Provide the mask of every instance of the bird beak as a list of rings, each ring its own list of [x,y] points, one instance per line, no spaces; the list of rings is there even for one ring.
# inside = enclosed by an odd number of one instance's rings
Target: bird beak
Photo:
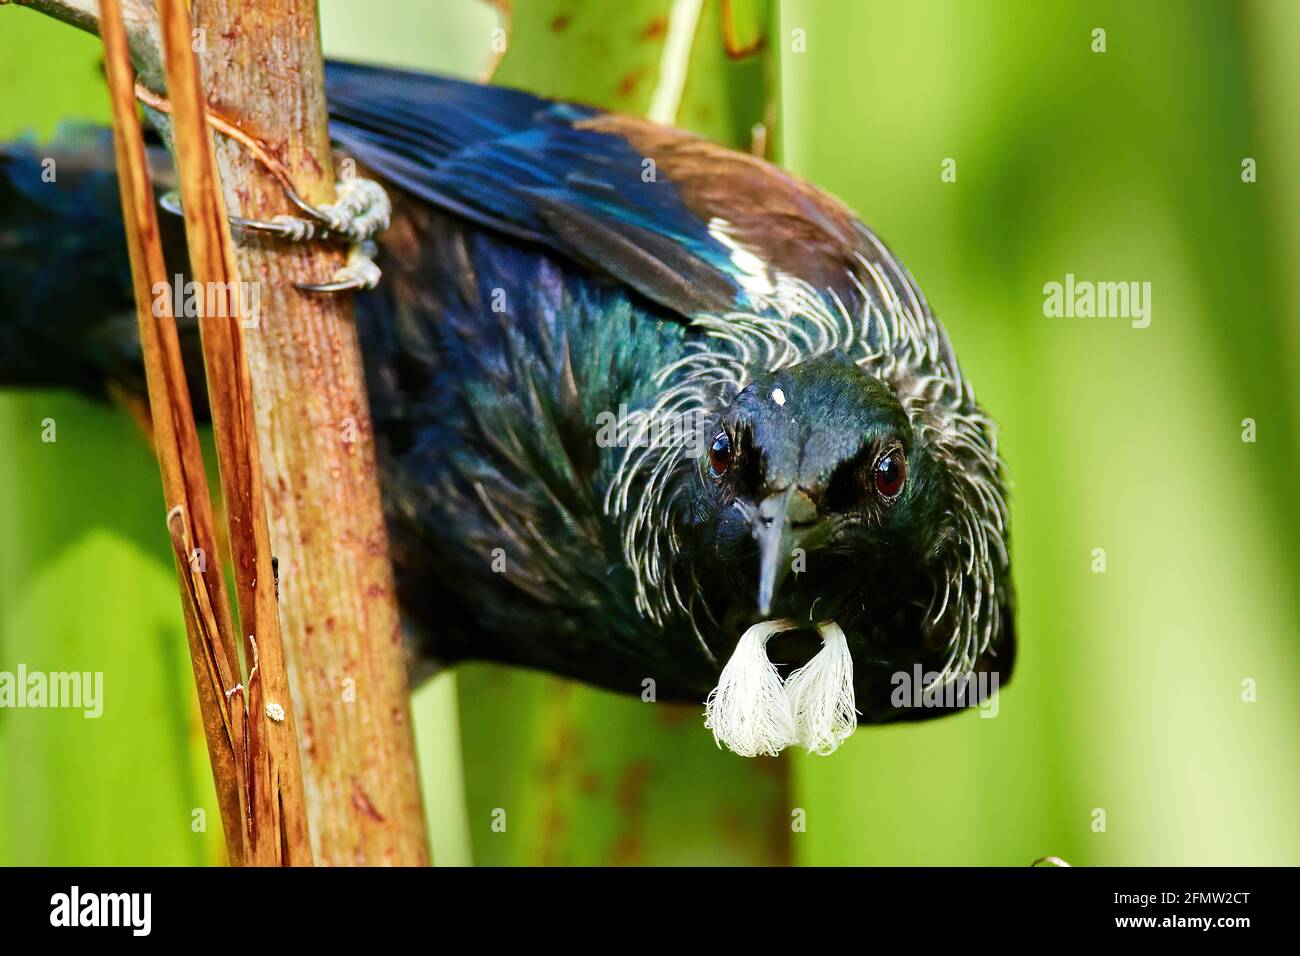
[[[774,595],[791,568],[791,560],[794,550],[806,542],[810,532],[819,525],[816,506],[807,495],[793,487],[765,498],[759,505],[753,521],[753,534],[758,546],[759,564],[758,606],[760,615],[766,618],[770,614]]]

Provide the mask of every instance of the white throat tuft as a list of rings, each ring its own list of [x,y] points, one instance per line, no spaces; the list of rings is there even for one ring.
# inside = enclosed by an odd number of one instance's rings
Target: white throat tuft
[[[798,743],[811,752],[825,755],[834,751],[856,728],[852,659],[843,630],[832,620],[816,625],[824,645],[815,658],[784,681],[766,654],[767,640],[779,633],[804,627],[804,622],[782,619],[758,623],[744,632],[706,701],[705,726],[713,731],[716,742],[743,756],[776,755],[787,747]]]
[[[855,695],[853,685],[853,662],[844,632],[834,621],[827,621],[816,626],[824,644],[821,651],[808,663],[789,676],[785,683],[785,690],[795,716],[798,742],[810,752],[828,756],[856,730]]]
[[[713,730],[716,742],[743,756],[776,755],[795,741],[795,718],[778,672],[767,656],[765,644],[775,634],[800,627],[799,621],[773,620],[753,625],[743,634],[720,676],[718,684],[706,700],[706,727]]]

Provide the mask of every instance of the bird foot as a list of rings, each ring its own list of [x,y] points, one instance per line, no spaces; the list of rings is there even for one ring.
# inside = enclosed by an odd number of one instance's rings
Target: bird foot
[[[330,282],[318,284],[296,283],[296,287],[303,291],[323,293],[333,293],[345,291],[366,291],[376,288],[383,274],[373,260],[378,251],[376,244],[370,239],[350,244],[347,262],[334,273]]]
[[[392,210],[391,203],[382,185],[372,180],[352,176],[336,184],[337,200],[331,204],[315,207],[290,194],[290,198],[305,215],[278,215],[265,221],[233,216],[228,217],[232,227],[241,231],[265,234],[290,242],[342,239],[350,243],[347,263],[337,271],[329,282],[317,284],[296,284],[300,290],[326,293],[374,289],[383,275],[373,260],[378,251],[374,239],[390,225]],[[170,191],[159,199],[161,207],[172,214],[183,214],[179,194]]]

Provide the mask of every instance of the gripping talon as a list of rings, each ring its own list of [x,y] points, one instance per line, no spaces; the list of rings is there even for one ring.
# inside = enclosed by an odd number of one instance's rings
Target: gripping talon
[[[317,284],[301,283],[296,283],[296,288],[303,292],[326,293],[330,294],[349,291],[364,291],[365,287],[361,279],[355,276],[330,282]]]
[[[313,222],[288,215],[277,215],[269,221],[250,220],[234,216],[227,217],[233,228],[246,232],[255,232],[273,235],[291,242],[300,242],[318,237],[317,227]],[[319,233],[323,236],[323,230]]]
[[[240,220],[236,223],[241,228],[276,233],[293,242],[300,242],[315,238],[317,234],[316,223],[290,215],[277,215],[267,222]]]
[[[290,192],[285,193],[309,218],[290,215],[278,215],[266,222],[234,216],[228,217],[232,227],[241,231],[267,234],[292,242],[299,242],[339,238],[349,241],[348,261],[325,283],[297,283],[296,287],[305,292],[328,293],[369,290],[378,286],[382,273],[373,260],[378,251],[374,239],[390,225],[392,211],[391,202],[383,187],[375,181],[359,178],[350,178],[337,183],[337,201],[318,208],[309,205]],[[179,193],[170,191],[159,198],[160,207],[176,216],[183,213]]]
[[[250,220],[235,216],[228,217],[232,226],[243,231],[269,234],[294,242],[340,237],[354,244],[373,239],[387,228],[391,220],[391,203],[382,186],[371,180],[352,178],[336,184],[338,200],[334,203],[317,208],[295,199],[295,203],[311,218],[280,214],[269,221]],[[183,213],[179,192],[169,192],[160,197],[160,206],[168,212],[179,216]]]
[[[375,288],[379,283],[382,273],[372,260],[377,253],[377,247],[373,241],[367,240],[351,245],[346,264],[336,271],[329,282],[317,284],[297,283],[296,286],[300,291],[322,293],[334,293],[348,291],[365,291]]]
[[[236,216],[229,216],[228,220],[232,227],[241,231],[269,234],[291,241],[303,241],[315,238],[319,235],[324,236],[325,230],[318,230],[315,222],[288,215],[279,215],[268,221],[251,220]],[[184,214],[179,192],[170,190],[159,198],[159,204],[162,209],[170,214],[180,216]]]
[[[338,200],[334,203],[320,208],[315,211],[333,234],[344,236],[354,243],[371,240],[388,227],[391,219],[391,203],[384,189],[375,181],[359,178],[350,178],[336,184]]]

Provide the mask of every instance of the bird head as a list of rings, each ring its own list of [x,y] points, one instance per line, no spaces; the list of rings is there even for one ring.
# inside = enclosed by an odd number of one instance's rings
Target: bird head
[[[941,388],[910,373],[878,374],[836,351],[776,370],[755,373],[715,417],[694,468],[684,539],[699,596],[716,622],[730,660],[710,701],[710,725],[735,750],[774,753],[783,735],[827,752],[852,730],[859,711],[872,721],[930,716],[890,710],[890,689],[898,673],[926,673],[930,684],[991,667],[987,654],[1004,650],[996,669],[1009,674],[1011,601],[1002,480],[989,422],[960,389]],[[790,713],[790,726],[762,739],[751,728],[781,726],[769,712],[809,689],[778,691],[781,681],[807,685],[816,671],[817,693],[830,700],[821,727],[808,731],[800,714]],[[726,687],[738,680],[746,687],[768,686],[770,699],[726,700]],[[754,710],[739,731],[740,717],[718,713],[728,707]],[[739,641],[734,636],[762,632],[761,642]],[[826,624],[834,624],[835,644],[828,642]]]
[[[836,352],[776,372],[762,373],[740,391],[718,419],[706,455],[699,458],[699,479],[695,513],[700,554],[714,554],[720,578],[748,597],[757,618],[832,616],[847,606],[869,600],[874,584],[892,587],[900,575],[926,573],[925,556],[942,533],[941,519],[949,494],[938,465],[917,438],[902,403],[890,387]]]

